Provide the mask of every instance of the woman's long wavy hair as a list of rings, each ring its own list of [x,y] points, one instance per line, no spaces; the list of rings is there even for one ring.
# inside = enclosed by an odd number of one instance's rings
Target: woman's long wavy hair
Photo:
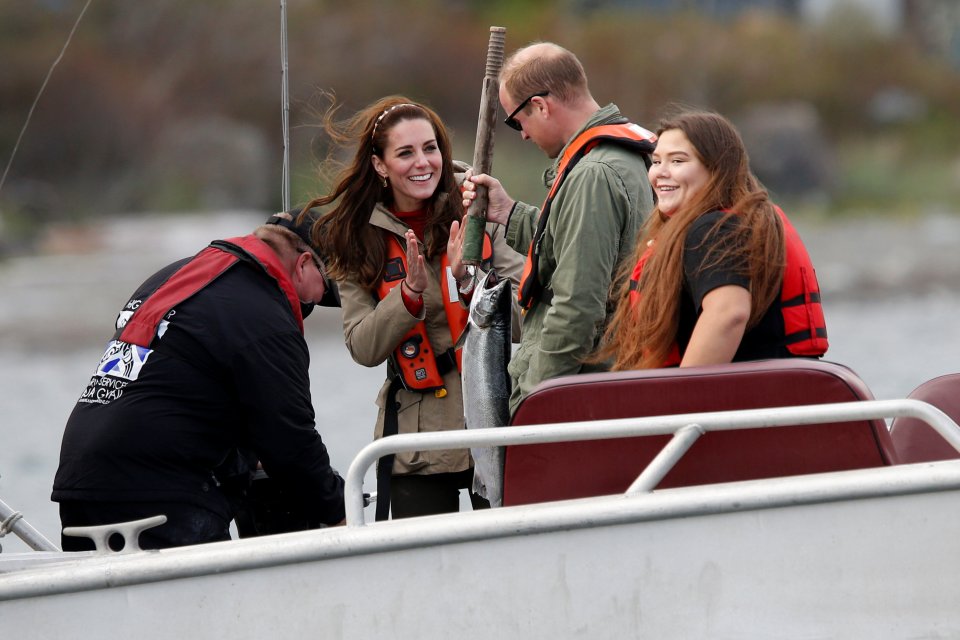
[[[323,128],[337,149],[356,147],[352,162],[337,173],[331,193],[313,199],[304,208],[320,207],[324,214],[314,225],[311,232],[315,244],[321,248],[331,276],[336,279],[352,279],[372,292],[382,280],[387,257],[386,240],[383,230],[369,224],[370,216],[378,201],[389,207],[394,203],[390,185],[384,186],[372,163],[373,155],[383,158],[390,130],[398,123],[405,120],[425,119],[432,125],[442,158],[442,171],[438,187],[427,203],[427,214],[424,243],[428,260],[445,251],[452,221],[462,219],[461,200],[455,178],[450,138],[439,116],[431,109],[402,96],[389,96],[376,101],[345,121],[335,121],[336,106],[332,103],[324,115]],[[332,151],[327,163],[333,163]]]
[[[705,236],[706,256],[704,267],[732,260],[750,280],[751,308],[748,328],[755,326],[779,293],[785,262],[785,248],[782,224],[766,191],[750,171],[748,155],[738,132],[728,120],[716,113],[693,111],[679,114],[661,121],[658,136],[669,129],[684,132],[711,177],[702,190],[669,217],[656,208],[641,229],[634,260],[624,263],[616,312],[607,328],[597,360],[613,360],[613,370],[662,367],[677,336],[681,298],[684,284],[683,261],[684,242],[691,225],[703,214],[718,210],[727,212]],[[644,268],[639,285],[640,299],[635,305],[631,302],[629,281],[632,270],[649,244],[653,251]],[[732,219],[739,229],[736,242],[714,242],[715,233]]]

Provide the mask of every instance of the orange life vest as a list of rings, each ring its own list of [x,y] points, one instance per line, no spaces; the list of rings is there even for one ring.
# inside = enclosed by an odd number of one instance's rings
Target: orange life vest
[[[559,162],[555,179],[542,206],[536,230],[530,245],[518,289],[518,299],[523,309],[529,309],[535,299],[540,298],[544,290],[538,274],[540,247],[549,215],[552,201],[564,180],[583,157],[598,144],[602,142],[610,142],[632,149],[643,156],[645,164],[649,167],[649,155],[655,148],[655,134],[633,123],[624,122],[619,124],[608,124],[589,128],[576,137],[566,148]]]
[[[420,392],[434,390],[439,398],[445,396],[443,375],[455,366],[460,371],[462,367],[462,350],[452,348],[441,354],[436,353],[429,341],[425,321],[420,321],[404,335],[391,357],[393,368],[407,390]],[[378,299],[383,300],[392,289],[400,284],[407,274],[406,247],[395,234],[387,233],[387,262],[384,276],[377,289]],[[468,312],[459,302],[459,292],[455,289],[451,291],[446,273],[450,265],[445,251],[441,256],[441,272],[440,281],[445,314],[453,343],[457,342],[467,322]],[[484,233],[482,260],[485,265],[492,260],[492,242],[489,235]]]
[[[774,204],[775,210],[779,216],[784,230],[786,261],[780,295],[780,303],[784,326],[784,346],[794,356],[822,356],[828,349],[828,340],[819,287],[812,263],[799,235],[782,210]],[[645,250],[635,266],[630,279],[630,299],[632,306],[638,304],[641,298],[639,286],[645,264],[653,253],[654,245],[650,245]],[[674,343],[666,360],[662,366],[676,366],[681,360],[678,344]]]

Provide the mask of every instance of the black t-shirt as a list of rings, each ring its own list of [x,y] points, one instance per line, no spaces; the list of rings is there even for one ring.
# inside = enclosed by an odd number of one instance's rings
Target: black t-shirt
[[[343,519],[342,480],[331,468],[326,448],[315,428],[308,373],[309,352],[288,300],[277,284],[260,266],[242,259],[198,293],[175,307],[163,320],[149,350],[119,341],[120,331],[133,311],[185,261],[177,262],[153,275],[135,292],[117,318],[117,331],[66,424],[52,498],[56,501],[183,501],[202,506],[230,518],[229,506],[211,472],[239,447],[254,452],[269,475],[301,502],[315,520],[329,524]]]
[[[681,354],[685,351],[702,308],[703,298],[712,290],[722,286],[733,285],[749,288],[750,284],[744,265],[740,264],[735,256],[721,261],[716,259],[723,249],[734,246],[740,241],[736,216],[719,211],[712,211],[701,216],[693,223],[685,239],[683,257],[684,268],[683,291],[679,314],[679,325],[677,339]],[[732,361],[740,361],[788,357],[792,355],[784,345],[784,325],[779,297],[770,306],[757,324],[746,332]]]

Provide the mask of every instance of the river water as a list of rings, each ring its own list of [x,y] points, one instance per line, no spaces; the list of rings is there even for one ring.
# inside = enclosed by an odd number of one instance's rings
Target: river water
[[[41,253],[0,262],[0,498],[57,544],[59,527],[56,505],[49,500],[64,422],[98,362],[119,306],[146,276],[169,261],[193,253],[210,239],[244,234],[267,216],[253,212],[225,212],[213,215],[143,216],[106,222],[94,228],[52,228]],[[902,397],[924,380],[960,370],[960,336],[956,320],[960,313],[960,220],[948,215],[909,221],[859,220],[829,225],[812,221],[798,225],[816,264],[823,289],[831,346],[828,359],[852,367],[865,381],[879,399]],[[318,426],[335,466],[344,474],[355,454],[371,440],[376,411],[373,401],[384,375],[382,367],[367,369],[354,363],[344,348],[338,310],[318,308],[305,323],[311,351],[311,381]],[[5,552],[24,551],[27,547],[12,535],[0,540]]]

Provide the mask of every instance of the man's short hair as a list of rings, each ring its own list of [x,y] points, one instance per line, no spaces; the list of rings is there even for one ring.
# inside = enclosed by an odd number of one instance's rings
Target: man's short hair
[[[322,299],[318,304],[322,306],[337,307],[341,306],[338,287],[334,281],[329,278],[322,253],[319,248],[313,241],[313,227],[321,216],[319,212],[312,209],[304,211],[298,208],[290,211],[273,213],[264,224],[253,232],[282,256],[286,253],[292,258],[304,252],[312,253],[326,285],[326,291]]]
[[[564,103],[574,102],[590,95],[586,76],[583,66],[575,55],[567,49],[553,43],[538,42],[524,47],[514,52],[505,63],[501,71],[500,80],[510,95],[517,100],[522,100],[529,96],[548,90],[550,95]]]

